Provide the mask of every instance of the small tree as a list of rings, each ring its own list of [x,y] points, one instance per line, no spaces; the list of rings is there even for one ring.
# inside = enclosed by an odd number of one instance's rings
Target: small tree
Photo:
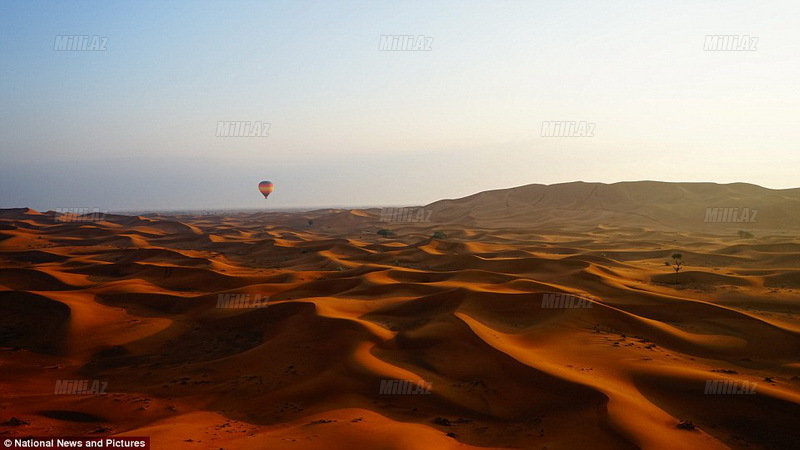
[[[678,272],[681,270],[683,262],[682,259],[682,254],[678,253],[675,253],[671,256],[674,262],[670,263],[669,261],[665,262],[668,267],[670,264],[675,271],[676,275],[676,284],[678,281]]]

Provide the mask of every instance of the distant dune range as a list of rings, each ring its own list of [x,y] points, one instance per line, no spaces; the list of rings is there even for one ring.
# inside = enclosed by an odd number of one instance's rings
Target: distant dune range
[[[482,192],[458,200],[442,200],[429,205],[439,221],[453,221],[464,224],[494,227],[499,226],[548,226],[602,224],[651,227],[660,229],[710,231],[723,227],[732,228],[775,229],[800,228],[800,189],[773,190],[750,184],[678,183],[640,181],[609,184],[577,182],[554,185],[534,184],[516,188]],[[748,216],[753,216],[752,210],[757,210],[753,222],[720,221],[719,213],[716,221],[705,223],[708,208],[739,208],[738,212],[731,213],[738,219],[743,219],[743,209],[749,209]]]
[[[109,215],[90,223],[24,208],[0,210],[0,437],[39,435],[150,435],[155,449],[279,449],[582,448],[605,449],[800,448],[800,189],[772,190],[745,184],[629,182],[612,184],[575,183],[496,190],[404,210],[368,209],[197,215]],[[106,393],[53,394],[59,380],[99,380],[108,383]],[[386,380],[422,380],[431,386],[430,394],[381,393]],[[707,208],[739,208],[736,216],[708,221]],[[678,275],[664,263],[676,252],[683,255],[684,267]],[[708,392],[709,385],[747,387],[741,394]],[[732,221],[745,209],[758,211],[753,222]],[[427,217],[429,222],[395,222],[399,218]]]

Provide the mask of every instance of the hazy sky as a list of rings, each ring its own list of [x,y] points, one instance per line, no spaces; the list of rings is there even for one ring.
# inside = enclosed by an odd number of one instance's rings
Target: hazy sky
[[[486,190],[535,183],[638,180],[748,182],[774,188],[800,187],[800,2],[674,1],[549,1],[181,2],[164,0],[151,2],[0,1],[0,207],[138,209],[422,204]],[[541,137],[542,121],[584,121],[595,124],[593,137]],[[755,51],[704,51],[705,35],[757,36]],[[269,137],[217,137],[219,121],[270,122]],[[429,51],[379,51],[381,35],[420,35],[432,43]],[[106,51],[54,51],[56,36],[93,35],[104,38]],[[265,201],[256,190],[259,180],[273,180],[276,191]]]

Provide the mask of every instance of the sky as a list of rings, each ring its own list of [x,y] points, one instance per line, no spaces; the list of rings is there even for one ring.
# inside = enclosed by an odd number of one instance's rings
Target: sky
[[[73,207],[125,210],[205,209],[421,205],[437,200],[532,183],[662,181],[746,182],[777,189],[800,187],[800,51],[800,2],[794,1],[423,1],[383,2],[219,1],[18,1],[0,0],[0,208],[27,206],[39,210]],[[267,136],[218,136],[218,123],[233,121],[269,123]],[[751,36],[747,51],[705,51],[706,35]],[[591,123],[592,136],[542,136],[542,122]],[[57,36],[101,37],[103,50],[55,51]],[[426,48],[390,52],[381,48],[381,36],[421,36]],[[274,182],[275,191],[266,201],[256,189],[261,179]]]

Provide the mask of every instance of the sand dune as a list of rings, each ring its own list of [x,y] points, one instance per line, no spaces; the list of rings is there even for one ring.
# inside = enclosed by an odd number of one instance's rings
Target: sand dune
[[[61,222],[54,213],[21,208],[0,210],[0,436],[59,435],[151,435],[154,448],[241,449],[622,448],[798,448],[800,439],[800,343],[800,189],[776,191],[745,184],[635,182],[614,184],[578,183],[526,186],[431,203],[430,222],[382,222],[380,209],[238,214],[210,216],[108,215],[95,222]],[[720,207],[759,210],[756,222],[706,222],[706,209]],[[106,393],[54,393],[59,380],[99,380],[107,383]],[[380,390],[394,380],[429,383],[430,391],[402,394]],[[683,253],[684,267],[678,275],[664,263],[675,253]],[[708,386],[756,387],[744,394],[727,393]],[[395,233],[384,238],[376,233],[383,228]]]

